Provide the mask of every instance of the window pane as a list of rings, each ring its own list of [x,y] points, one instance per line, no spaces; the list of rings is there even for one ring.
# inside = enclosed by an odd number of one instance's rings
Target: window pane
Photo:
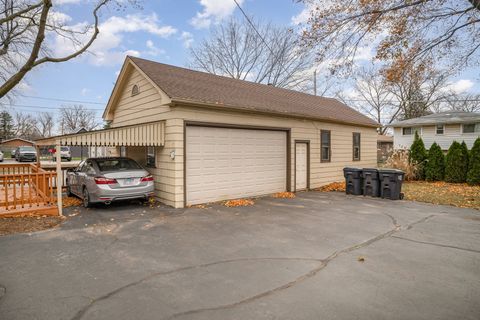
[[[444,125],[437,125],[436,128],[436,133],[439,134],[443,134],[444,132]]]
[[[156,163],[155,158],[155,147],[147,147],[147,164],[145,164],[149,167],[155,167]]]
[[[330,137],[330,131],[325,130],[321,130],[321,160],[324,161],[330,161],[330,146],[331,142]]]
[[[360,133],[353,133],[353,160],[360,160],[360,143],[361,137]]]
[[[409,128],[403,128],[403,135],[411,135],[412,133],[412,128],[408,127]]]
[[[321,154],[322,158],[320,159],[325,160],[329,160],[329,147],[322,147],[322,156]]]
[[[475,131],[475,124],[464,124],[463,127],[463,133],[474,133]]]

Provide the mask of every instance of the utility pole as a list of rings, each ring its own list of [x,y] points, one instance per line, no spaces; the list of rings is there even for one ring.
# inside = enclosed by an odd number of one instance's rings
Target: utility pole
[[[314,84],[314,94],[316,97],[317,93],[317,83],[316,70],[314,70],[314,76],[313,74],[314,80],[313,78],[314,82],[313,80]]]

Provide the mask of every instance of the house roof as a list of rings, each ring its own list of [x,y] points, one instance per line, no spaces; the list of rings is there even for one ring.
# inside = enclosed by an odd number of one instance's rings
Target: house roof
[[[449,124],[455,124],[476,122],[480,122],[480,113],[457,111],[447,111],[433,114],[421,117],[396,122],[389,125],[391,127],[409,127],[419,125]]]
[[[393,136],[387,135],[383,135],[379,134],[378,136],[377,134],[377,142],[392,142],[393,144]]]
[[[26,143],[34,145],[35,143],[36,142],[32,141],[21,138],[16,137],[16,138],[7,139],[2,141],[1,140],[1,144],[2,144],[13,141],[18,140],[22,141]]]
[[[160,63],[134,57],[128,57],[136,66],[175,102],[180,103],[203,104],[231,109],[238,109],[248,111],[278,114],[323,120],[327,121],[374,127],[379,127],[378,123],[341,102],[335,99],[317,96],[272,86],[215,75]]]

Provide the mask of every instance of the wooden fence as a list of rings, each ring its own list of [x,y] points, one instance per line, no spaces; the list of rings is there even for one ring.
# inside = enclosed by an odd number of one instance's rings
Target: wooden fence
[[[56,201],[56,172],[52,171],[47,171],[32,164],[5,164],[0,167],[0,217],[18,216],[27,215],[58,215],[58,209]]]

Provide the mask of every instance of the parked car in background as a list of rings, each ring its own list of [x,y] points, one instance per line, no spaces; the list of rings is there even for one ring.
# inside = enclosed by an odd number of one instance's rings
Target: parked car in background
[[[70,147],[66,146],[61,146],[60,152],[61,158],[61,160],[71,161],[72,159]],[[52,154],[52,160],[55,161],[56,159],[56,151],[57,150],[53,149],[54,150]]]
[[[37,153],[35,148],[31,146],[19,146],[15,151],[15,157],[16,161],[22,162],[25,161],[36,161],[37,159]]]
[[[17,148],[16,148],[12,150],[11,153],[11,158],[14,159],[15,159],[15,154],[17,150]]]
[[[83,200],[84,207],[89,207],[95,203],[102,203],[109,204],[113,201],[128,199],[147,199],[154,195],[154,180],[150,173],[143,168],[136,162],[130,158],[120,157],[112,157],[108,158],[89,158],[81,162],[77,168],[68,170],[66,183],[68,195],[75,195]]]
[[[4,158],[4,155],[2,151],[0,151],[0,162],[3,162]]]

